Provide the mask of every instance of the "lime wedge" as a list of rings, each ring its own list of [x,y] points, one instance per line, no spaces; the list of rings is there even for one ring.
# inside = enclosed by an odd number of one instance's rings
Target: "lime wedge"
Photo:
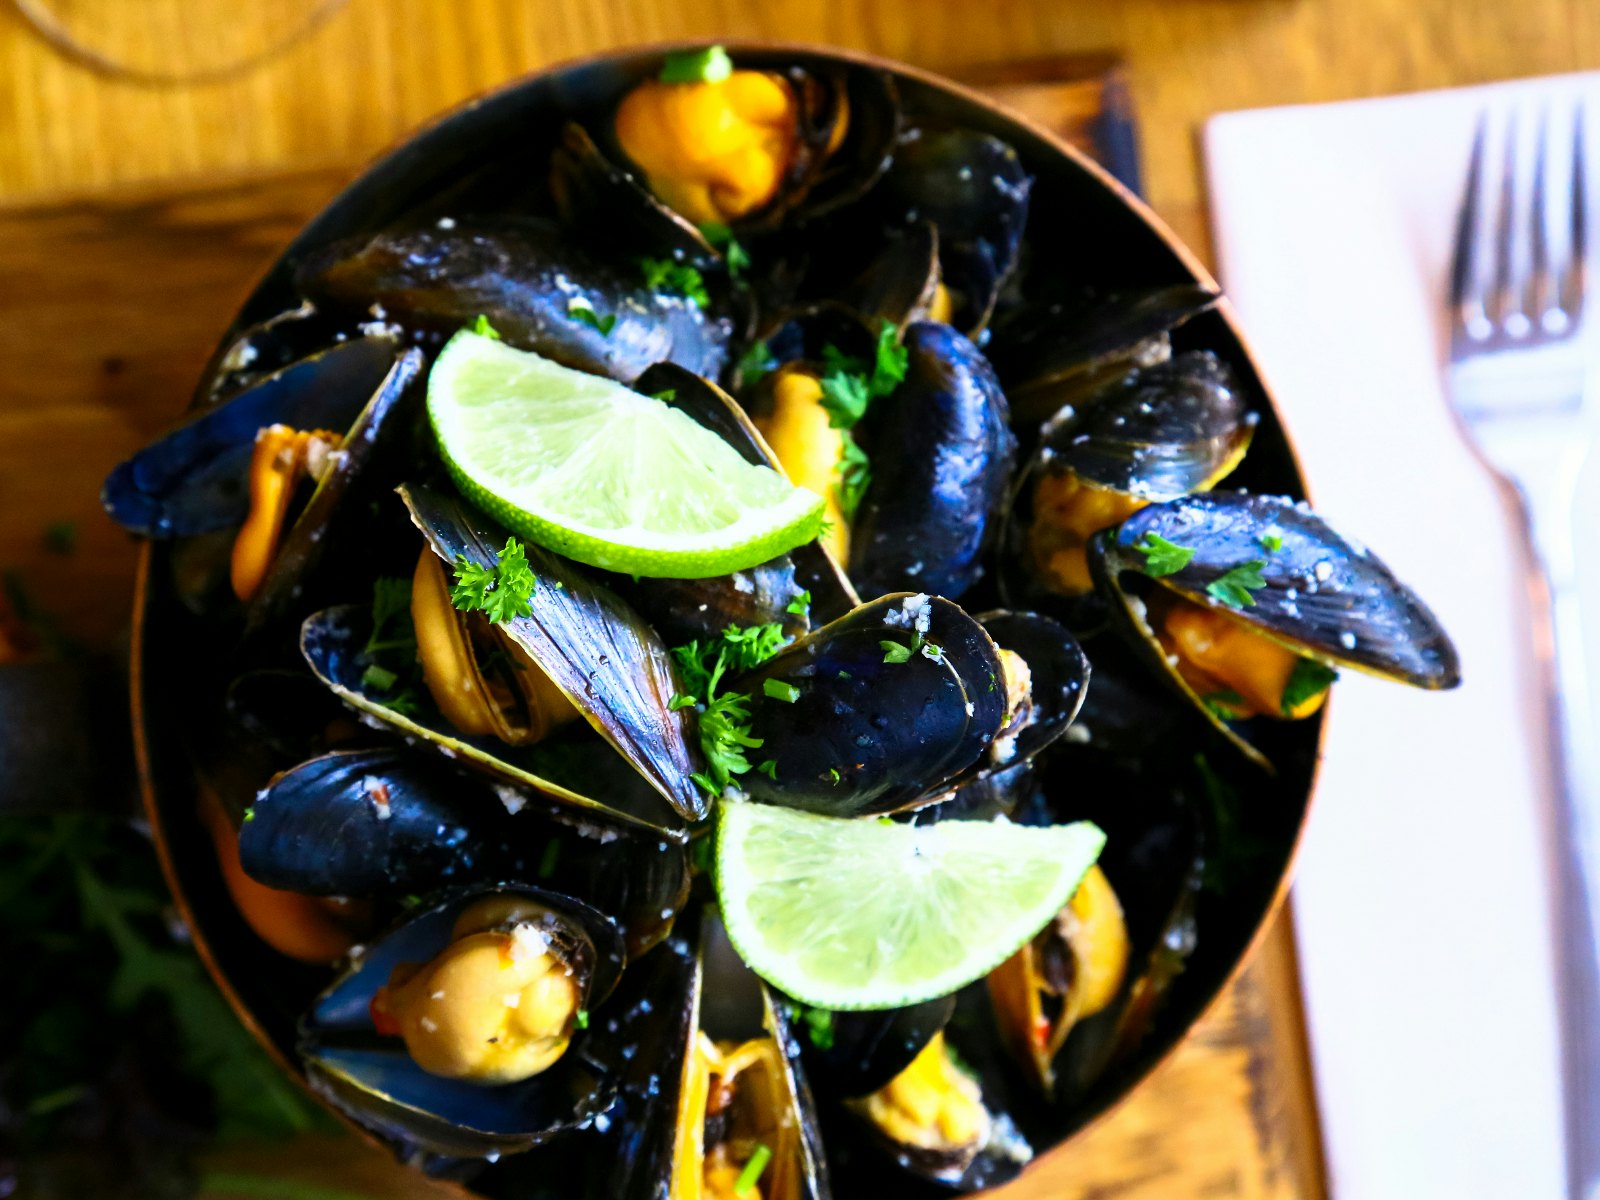
[[[727,801],[720,806],[716,871],[719,906],[732,944],[753,971],[802,1003],[835,1011],[899,1007],[945,995],[985,975],[1011,955],[1064,907],[1105,843],[1104,833],[1088,822],[1037,828],[1001,822],[948,821],[924,826],[831,817],[748,802]]]
[[[818,536],[824,499],[791,484],[771,467],[752,465],[718,435],[662,401],[643,396],[613,381],[572,369],[466,330],[453,337],[437,358],[428,380],[428,411],[446,463],[464,496],[519,535],[573,559],[609,570],[651,577],[697,578],[722,575],[761,563]]]

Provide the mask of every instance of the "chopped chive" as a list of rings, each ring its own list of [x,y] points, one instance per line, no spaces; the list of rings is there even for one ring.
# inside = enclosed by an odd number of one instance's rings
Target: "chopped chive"
[[[772,1157],[772,1152],[766,1144],[762,1143],[757,1146],[738,1177],[733,1190],[735,1196],[748,1195],[754,1188]]]

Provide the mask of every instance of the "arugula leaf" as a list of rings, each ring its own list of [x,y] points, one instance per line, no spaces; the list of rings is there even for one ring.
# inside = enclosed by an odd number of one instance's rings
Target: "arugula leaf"
[[[701,272],[693,266],[670,259],[645,258],[640,260],[639,264],[647,288],[654,292],[665,292],[682,296],[702,310],[710,309],[710,300]]]
[[[499,341],[503,340],[501,335],[490,323],[487,317],[479,314],[470,328],[472,333]]]
[[[1197,551],[1179,545],[1148,531],[1133,547],[1146,556],[1145,572],[1149,577],[1158,578],[1174,574],[1186,567]]]
[[[872,479],[870,459],[851,435],[845,432],[842,441],[842,454],[834,469],[838,479],[834,489],[841,515],[847,523],[853,521]]]
[[[1235,608],[1253,607],[1256,603],[1252,591],[1266,587],[1262,572],[1266,564],[1264,560],[1253,560],[1230,569],[1208,585],[1206,591],[1211,596],[1222,603]]]
[[[1280,703],[1281,711],[1284,716],[1291,716],[1295,710],[1308,701],[1328,690],[1338,677],[1335,670],[1313,659],[1302,657],[1297,660],[1284,689]]]
[[[734,68],[730,57],[721,45],[713,45],[702,49],[669,53],[665,57],[659,77],[660,82],[673,84],[696,83],[719,83],[730,77]]]
[[[495,566],[488,567],[458,555],[454,566],[455,582],[451,592],[451,603],[460,611],[483,611],[491,622],[500,624],[531,613],[531,601],[537,586],[537,579],[527,561],[524,549],[514,536],[508,538]]]
[[[567,308],[569,314],[582,323],[586,324],[597,330],[603,336],[609,336],[617,320],[615,313],[601,317],[587,299],[575,295],[569,300]]]

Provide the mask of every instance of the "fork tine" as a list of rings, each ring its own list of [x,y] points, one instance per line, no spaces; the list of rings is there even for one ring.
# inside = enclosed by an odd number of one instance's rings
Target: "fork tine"
[[[1455,238],[1450,291],[1450,303],[1455,314],[1458,331],[1464,331],[1470,323],[1466,311],[1475,291],[1477,233],[1482,201],[1484,157],[1488,119],[1486,111],[1480,116],[1472,148],[1466,184],[1459,212]]]
[[[1555,303],[1549,261],[1546,170],[1549,115],[1548,108],[1542,108],[1540,114],[1536,137],[1534,176],[1528,217],[1531,249],[1530,274],[1523,300],[1525,316],[1536,326],[1546,327],[1546,319]]]
[[[1495,267],[1486,309],[1492,322],[1503,326],[1508,315],[1514,311],[1514,287],[1512,278],[1515,229],[1515,184],[1517,119],[1514,111],[1507,125],[1495,236]]]
[[[1586,259],[1587,198],[1584,123],[1584,107],[1581,101],[1575,107],[1574,122],[1572,176],[1570,198],[1570,238],[1569,261],[1562,280],[1562,306],[1572,323],[1576,323],[1581,313],[1584,299]]]

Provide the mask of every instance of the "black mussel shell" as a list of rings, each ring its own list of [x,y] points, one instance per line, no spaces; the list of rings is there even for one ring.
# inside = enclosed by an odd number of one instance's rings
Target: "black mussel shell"
[[[403,327],[449,334],[484,315],[509,345],[536,352],[572,367],[629,383],[655,362],[672,361],[698,372],[716,375],[724,364],[731,326],[683,298],[650,294],[637,272],[625,272],[588,257],[562,228],[538,220],[487,219],[461,221],[447,229],[435,227],[357,237],[333,244],[304,261],[296,273],[297,286],[320,305],[362,312],[372,307]],[[613,317],[615,322],[603,333],[600,326]]]
[[[227,724],[261,744],[272,755],[285,764],[302,761],[331,747],[335,741],[360,736],[350,713],[316,677],[303,670],[262,669],[243,672],[228,685],[223,702]]]
[[[1027,664],[1031,679],[1030,698],[1024,724],[1011,735],[1003,734],[993,753],[996,768],[1002,771],[1032,759],[1063,735],[1076,717],[1088,694],[1091,671],[1090,660],[1071,632],[1051,618],[1028,612],[994,611],[976,617],[999,648],[1018,654]]]
[[[890,240],[881,253],[858,276],[839,291],[839,301],[856,312],[870,324],[887,321],[902,330],[915,321],[933,319],[930,314],[941,279],[937,226],[927,221],[918,221]]]
[[[1198,284],[1179,284],[1144,292],[1083,297],[1077,301],[1035,305],[1017,309],[997,324],[987,352],[1007,390],[1017,421],[1042,421],[1066,403],[1075,403],[1094,383],[1116,377],[1133,367],[1165,359],[1169,332],[1216,306],[1221,294]]]
[[[1001,291],[1018,266],[1033,180],[1011,145],[991,135],[969,130],[924,128],[907,131],[896,148],[894,162],[875,194],[887,208],[891,222],[929,221],[937,227],[942,277],[952,293],[955,310],[952,324],[972,336],[986,326]]]
[[[680,691],[669,655],[658,634],[586,569],[529,542],[524,552],[539,583],[530,601],[531,614],[508,621],[503,627],[602,736],[614,746],[685,819],[698,820],[706,814],[708,803],[689,777],[700,769],[684,715],[669,704]],[[492,568],[508,535],[462,501],[425,486],[402,487],[401,495],[431,547],[449,565],[463,558]]]
[[[1000,509],[1010,485],[1017,443],[1009,430],[1007,402],[991,369],[978,348],[949,326],[920,322],[906,330],[907,375],[893,393],[874,402],[858,435],[872,462],[873,475],[853,522],[849,576],[866,595],[914,588],[958,599],[983,573],[985,555],[998,530]]]
[[[998,650],[982,626],[957,606],[941,598],[900,594],[879,598],[793,644],[758,669],[728,682],[727,689],[750,696],[750,731],[764,742],[751,759],[772,762],[771,774],[758,770],[741,777],[741,785],[754,798],[842,817],[894,811],[930,797],[979,760],[1004,723],[1006,702]],[[919,611],[928,623],[924,634],[913,629]]]
[[[703,268],[720,261],[722,257],[692,223],[659,201],[641,181],[606,157],[585,127],[569,120],[551,160],[550,190],[563,221],[596,248],[605,248],[613,258],[669,258]]]
[[[1248,411],[1234,371],[1210,351],[1191,351],[1151,367],[1132,369],[1120,382],[1095,394],[1081,408],[1061,410],[1041,430],[1041,448],[1032,472],[1069,473],[1106,489],[1159,502],[1206,490],[1233,469],[1248,449],[1257,419]]]
[[[248,468],[259,430],[280,423],[299,429],[349,430],[375,395],[390,395],[400,353],[392,341],[382,338],[363,338],[341,344],[273,373],[223,403],[204,410],[112,470],[102,490],[102,501],[110,516],[129,531],[151,538],[172,538],[209,532],[241,524],[249,513]]]
[[[764,378],[770,381],[777,368],[789,363],[822,364],[827,346],[846,356],[870,363],[875,352],[876,334],[860,312],[836,300],[829,299],[783,313],[778,320],[764,328],[760,341],[765,350],[767,373]],[[762,387],[747,382],[742,366],[734,383],[753,413],[762,414],[769,402]]]
[[[315,1002],[301,1021],[299,1051],[312,1086],[348,1117],[393,1143],[403,1156],[423,1152],[458,1157],[493,1157],[530,1148],[605,1111],[616,1096],[613,1074],[588,1054],[586,1031],[578,1030],[564,1055],[548,1070],[521,1083],[488,1087],[432,1075],[419,1068],[398,1039],[379,1036],[372,1022],[369,1004],[399,963],[428,961],[447,945],[456,916],[471,903],[497,894],[529,899],[551,912],[552,941],[583,978],[580,1003],[591,1009],[603,1002],[620,977],[623,958],[622,940],[609,919],[572,898],[530,887],[467,889],[434,898],[369,947]]]
[[[307,894],[396,899],[446,886],[499,881],[537,886],[586,901],[620,926],[631,958],[663,938],[688,896],[689,872],[683,845],[628,828],[552,818],[530,807],[520,790],[393,746],[326,754],[281,773],[259,794],[240,832],[240,853],[245,872],[266,885]]]
[[[1136,547],[1152,535],[1195,552],[1185,567],[1153,582],[1194,603],[1217,610],[1302,655],[1335,667],[1346,667],[1421,688],[1448,689],[1460,683],[1459,657],[1447,634],[1423,601],[1364,547],[1341,536],[1304,504],[1290,499],[1231,492],[1212,492],[1141,509],[1116,529],[1091,540],[1089,558],[1099,593],[1111,599],[1112,613],[1126,634],[1146,650],[1146,658],[1246,755],[1266,766],[1266,758],[1213,713],[1178,675],[1156,643],[1141,602],[1123,589],[1123,572],[1144,573],[1147,559]],[[1244,589],[1252,603],[1237,606],[1207,591],[1231,571],[1252,564],[1258,568],[1264,586]],[[1238,589],[1219,589],[1236,598]]]
[[[683,823],[654,788],[608,744],[581,732],[576,737],[567,732],[532,746],[511,747],[494,738],[462,736],[431,704],[424,687],[415,698],[415,709],[400,710],[393,695],[370,685],[366,672],[371,663],[364,649],[372,634],[371,610],[357,606],[339,606],[310,616],[301,628],[301,653],[318,679],[365,721],[389,728],[424,750],[486,772],[520,788],[549,813],[569,809],[605,825],[632,825],[677,842],[688,839]]]
[[[791,1029],[798,1022],[796,1037],[801,1046],[807,1077],[820,1093],[848,1099],[866,1096],[887,1084],[917,1057],[930,1040],[947,1025],[956,1005],[955,994],[892,1010],[829,1013],[812,1028],[813,1019],[802,1013],[791,1014]]]
[[[307,301],[256,324],[240,329],[218,350],[202,375],[204,382],[197,392],[198,403],[208,407],[255,385],[276,372],[319,353],[359,332],[359,325],[323,312]]]

